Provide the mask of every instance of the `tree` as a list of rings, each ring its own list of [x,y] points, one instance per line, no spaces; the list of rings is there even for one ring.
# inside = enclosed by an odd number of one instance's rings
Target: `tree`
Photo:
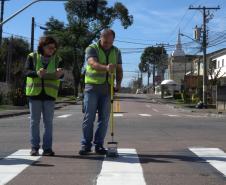
[[[9,82],[20,87],[21,87],[22,83],[23,83],[23,79],[24,63],[29,52],[29,43],[25,40],[20,38],[16,38],[10,37],[12,38],[4,38],[3,40],[3,44],[2,44],[0,56],[1,64],[5,64],[0,66],[0,81],[5,81],[6,79],[6,75],[8,75],[8,76],[10,80]],[[10,69],[7,74],[6,69]]]
[[[164,47],[146,47],[144,51],[141,56],[141,61],[138,67],[141,72],[148,73],[148,87],[149,85],[149,80],[151,72],[152,72],[153,76],[153,87],[155,87],[155,73],[156,68],[159,69],[163,68],[168,65],[165,63],[166,55],[167,57],[166,51]],[[151,67],[152,65],[152,69],[151,71]]]
[[[222,67],[221,67],[217,69],[216,68],[216,61],[212,61],[209,65],[208,74],[209,74],[210,80],[208,82],[208,89],[209,93],[208,93],[210,97],[209,98],[211,102],[212,103],[216,103],[212,100],[215,100],[216,96],[216,90],[217,86],[221,85],[220,84],[221,79],[220,81],[220,79],[225,76],[226,73],[222,71]]]
[[[112,26],[114,21],[118,19],[121,21],[121,24],[125,29],[133,23],[133,17],[129,13],[127,9],[123,4],[118,2],[114,4],[114,6],[108,8],[106,0],[85,0],[87,1],[79,0],[67,0],[69,1],[65,4],[65,8],[67,13],[68,24],[66,25],[58,20],[52,17],[46,24],[48,31],[45,32],[45,34],[54,35],[58,40],[60,44],[59,52],[61,53],[64,60],[67,66],[72,66],[73,76],[74,76],[75,96],[79,95],[78,94],[78,87],[80,80],[81,74],[81,70],[84,64],[85,55],[85,49],[95,40],[100,36],[100,32],[105,28]]]

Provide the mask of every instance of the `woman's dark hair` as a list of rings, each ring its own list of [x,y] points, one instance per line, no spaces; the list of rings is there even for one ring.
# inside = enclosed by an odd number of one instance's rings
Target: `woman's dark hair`
[[[50,44],[54,44],[57,50],[58,46],[58,44],[56,40],[51,36],[44,36],[40,38],[38,48],[38,53],[43,54],[41,55],[45,54],[42,52],[44,52],[43,48],[48,45]]]

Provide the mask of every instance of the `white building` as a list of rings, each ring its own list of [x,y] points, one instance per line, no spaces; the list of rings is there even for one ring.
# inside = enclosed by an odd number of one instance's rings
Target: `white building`
[[[210,66],[212,66],[213,70],[212,71],[212,78],[211,75],[209,75],[209,79],[216,78],[220,79],[221,85],[226,85],[226,50],[225,48],[220,50],[219,50],[213,53],[211,53],[209,58]]]
[[[216,61],[216,67],[215,72],[218,72],[219,70],[219,76],[224,77],[226,77],[226,54],[223,55],[218,57],[214,59],[212,59]]]

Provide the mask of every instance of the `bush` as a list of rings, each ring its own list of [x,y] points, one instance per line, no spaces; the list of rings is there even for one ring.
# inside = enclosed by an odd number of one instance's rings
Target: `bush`
[[[182,97],[181,93],[177,92],[175,93],[174,94],[174,99],[179,100],[177,99],[182,99]]]
[[[18,88],[16,89],[11,93],[11,97],[13,104],[13,105],[18,106],[23,106],[25,105],[27,101],[26,102],[26,97],[22,88]]]
[[[200,100],[200,99],[197,94],[192,94],[192,103],[196,104],[201,101]]]
[[[182,98],[185,104],[186,103],[191,103],[191,99],[189,95],[190,94],[188,94],[184,92],[182,93],[181,94]]]
[[[0,94],[0,105],[3,104],[4,98],[4,96],[1,92]]]

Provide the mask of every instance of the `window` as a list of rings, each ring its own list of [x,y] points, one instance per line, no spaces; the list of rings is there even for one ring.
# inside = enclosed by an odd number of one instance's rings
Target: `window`
[[[222,67],[224,67],[224,59],[222,59]]]

